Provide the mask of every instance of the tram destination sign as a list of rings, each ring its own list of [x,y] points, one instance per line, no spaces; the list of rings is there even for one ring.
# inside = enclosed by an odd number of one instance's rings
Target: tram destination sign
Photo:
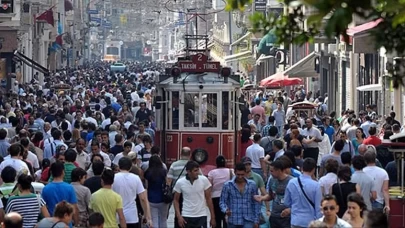
[[[208,61],[208,57],[206,55],[199,53],[199,54],[191,56],[190,60],[184,61],[180,61],[178,62],[178,66],[181,70],[183,72],[201,73],[206,72],[214,72],[219,73],[220,71],[220,62],[218,62]]]

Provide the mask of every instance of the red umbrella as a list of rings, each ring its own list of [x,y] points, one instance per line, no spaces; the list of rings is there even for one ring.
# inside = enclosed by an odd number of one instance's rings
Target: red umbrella
[[[261,86],[272,87],[279,86],[281,87],[286,86],[290,86],[302,84],[302,79],[298,78],[290,78],[287,76],[283,77],[285,78],[279,78],[269,81],[264,85]]]
[[[284,72],[280,72],[276,73],[262,80],[261,79],[260,86],[265,86],[269,83],[270,83],[274,80],[278,80],[281,79],[282,81],[285,76],[284,77]]]

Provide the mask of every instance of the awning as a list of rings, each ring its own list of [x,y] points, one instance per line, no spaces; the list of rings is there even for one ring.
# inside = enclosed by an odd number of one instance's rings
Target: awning
[[[347,44],[352,45],[353,45],[353,52],[356,53],[374,53],[377,51],[375,47],[375,42],[374,37],[370,36],[370,35],[369,31],[373,29],[378,26],[378,24],[382,22],[384,20],[380,19],[373,21],[369,22],[350,28],[348,28],[346,32],[349,36],[349,40],[347,41],[345,40],[343,36],[341,36],[341,41],[343,42],[347,42]]]
[[[287,75],[292,78],[293,77],[297,77],[301,78],[306,77],[318,77],[319,75],[315,70],[315,61],[318,56],[316,52],[311,52],[311,53],[284,71],[284,75]]]
[[[371,29],[375,28],[377,25],[383,21],[382,19],[378,19],[378,20],[373,21],[362,24],[351,28],[348,28],[346,32],[349,36],[353,36],[357,34],[364,33],[362,32],[367,32]]]
[[[357,90],[362,92],[371,91],[382,91],[382,85],[380,84],[368,84],[370,85],[365,85],[357,87]]]
[[[14,53],[14,57],[21,61],[25,64],[42,73],[46,76],[48,76],[50,72],[49,71],[49,70],[33,60],[29,58],[20,52],[16,50]]]
[[[231,44],[231,46],[237,45],[238,44],[247,38],[251,35],[251,32],[247,32],[246,34]]]
[[[229,62],[236,61],[244,59],[251,58],[252,56],[252,55],[251,51],[245,51],[240,53],[239,53],[228,56],[227,56],[224,58],[225,62]]]

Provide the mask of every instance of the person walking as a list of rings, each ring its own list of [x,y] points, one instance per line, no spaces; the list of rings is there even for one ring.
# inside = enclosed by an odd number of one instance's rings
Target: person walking
[[[215,215],[211,197],[211,185],[208,179],[204,176],[200,175],[200,167],[198,163],[194,161],[188,161],[185,169],[187,172],[186,176],[179,179],[174,186],[174,200],[173,202],[178,223],[180,227],[189,228],[199,227],[203,228],[207,228],[207,213],[206,206],[208,206],[211,216],[210,223],[212,227],[215,227]],[[180,208],[179,204],[180,194],[183,194],[183,209],[180,213]]]

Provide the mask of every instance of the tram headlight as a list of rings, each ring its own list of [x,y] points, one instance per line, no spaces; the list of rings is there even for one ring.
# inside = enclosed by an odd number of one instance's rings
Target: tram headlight
[[[181,71],[179,67],[173,67],[171,70],[171,76],[174,77],[179,77],[181,73]]]
[[[231,74],[231,68],[227,67],[225,67],[221,69],[221,76],[224,77],[229,77]]]
[[[198,163],[201,164],[207,161],[208,159],[208,152],[206,150],[199,148],[200,149],[195,149],[192,154],[192,159]]]

